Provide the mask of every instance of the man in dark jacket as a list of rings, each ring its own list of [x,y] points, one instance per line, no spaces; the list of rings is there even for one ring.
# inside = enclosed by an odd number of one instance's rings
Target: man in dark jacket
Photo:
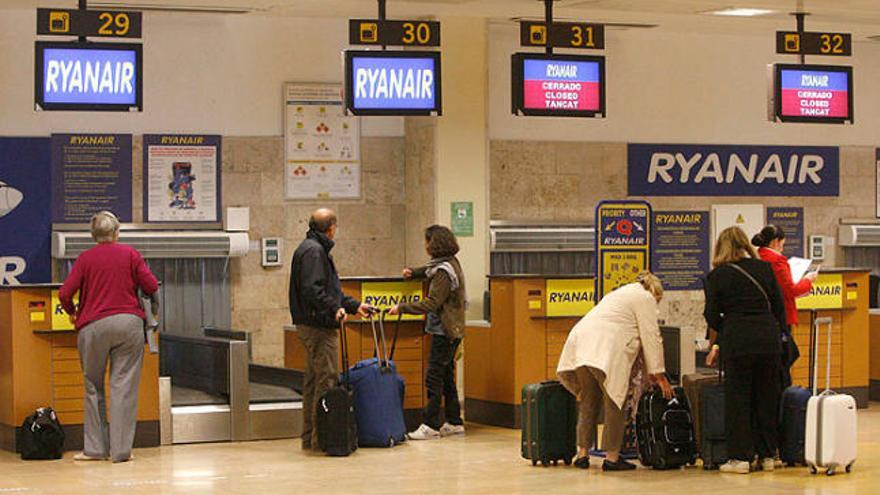
[[[303,420],[302,443],[303,449],[319,449],[316,427],[316,407],[321,396],[335,385],[339,372],[337,363],[339,344],[337,331],[341,320],[356,312],[365,317],[368,307],[343,293],[337,271],[330,252],[334,245],[334,239],[337,228],[337,218],[334,212],[328,209],[318,209],[311,216],[307,236],[295,252],[292,260],[289,293],[289,305],[292,319],[306,352],[306,365],[303,389]]]

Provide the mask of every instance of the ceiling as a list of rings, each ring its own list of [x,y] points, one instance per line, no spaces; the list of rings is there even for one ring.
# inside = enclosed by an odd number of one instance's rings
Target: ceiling
[[[557,0],[555,4],[556,17],[603,22],[649,23],[693,29],[705,29],[709,26],[718,26],[721,32],[763,31],[769,26],[777,28],[794,24],[788,13],[800,8],[812,14],[807,18],[807,28],[841,30],[864,36],[880,34],[880,0]],[[340,17],[374,17],[376,13],[376,2],[372,0],[92,0],[89,5],[122,4],[129,8],[156,6],[165,7],[187,7],[252,10],[251,15]],[[537,0],[388,0],[388,17],[455,16],[475,16],[504,21],[516,17],[543,17],[543,3]],[[721,9],[728,7],[747,7],[774,10],[774,14],[752,18],[719,18],[702,14],[707,11]],[[0,8],[76,7],[76,0],[0,0]]]

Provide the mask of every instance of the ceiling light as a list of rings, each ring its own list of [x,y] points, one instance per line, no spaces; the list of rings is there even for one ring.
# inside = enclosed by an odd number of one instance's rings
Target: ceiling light
[[[734,8],[733,7],[724,9],[701,12],[701,13],[706,14],[722,16],[749,17],[767,15],[776,12],[772,10],[756,8]]]

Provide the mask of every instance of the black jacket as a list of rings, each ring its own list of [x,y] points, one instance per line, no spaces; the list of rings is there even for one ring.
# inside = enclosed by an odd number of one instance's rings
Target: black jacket
[[[732,357],[749,354],[779,354],[781,350],[781,334],[786,324],[785,308],[780,288],[769,263],[751,258],[747,258],[735,263],[753,277],[763,288],[769,299],[769,303],[757,286],[738,270],[728,265],[723,265],[711,271],[707,277],[705,287],[706,300],[704,314],[709,327],[719,332],[722,350],[725,356]]]
[[[293,323],[329,329],[338,328],[335,316],[339,308],[344,308],[349,315],[356,313],[360,305],[358,301],[342,293],[339,277],[330,250],[334,247],[334,242],[321,233],[310,230],[307,236],[294,253],[292,261],[289,291],[289,306]]]

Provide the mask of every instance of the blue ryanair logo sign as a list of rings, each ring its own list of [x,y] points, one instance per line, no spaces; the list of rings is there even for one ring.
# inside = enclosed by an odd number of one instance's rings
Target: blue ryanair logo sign
[[[839,148],[831,147],[652,144],[651,144],[628,144],[628,194],[632,196],[839,196]]]

